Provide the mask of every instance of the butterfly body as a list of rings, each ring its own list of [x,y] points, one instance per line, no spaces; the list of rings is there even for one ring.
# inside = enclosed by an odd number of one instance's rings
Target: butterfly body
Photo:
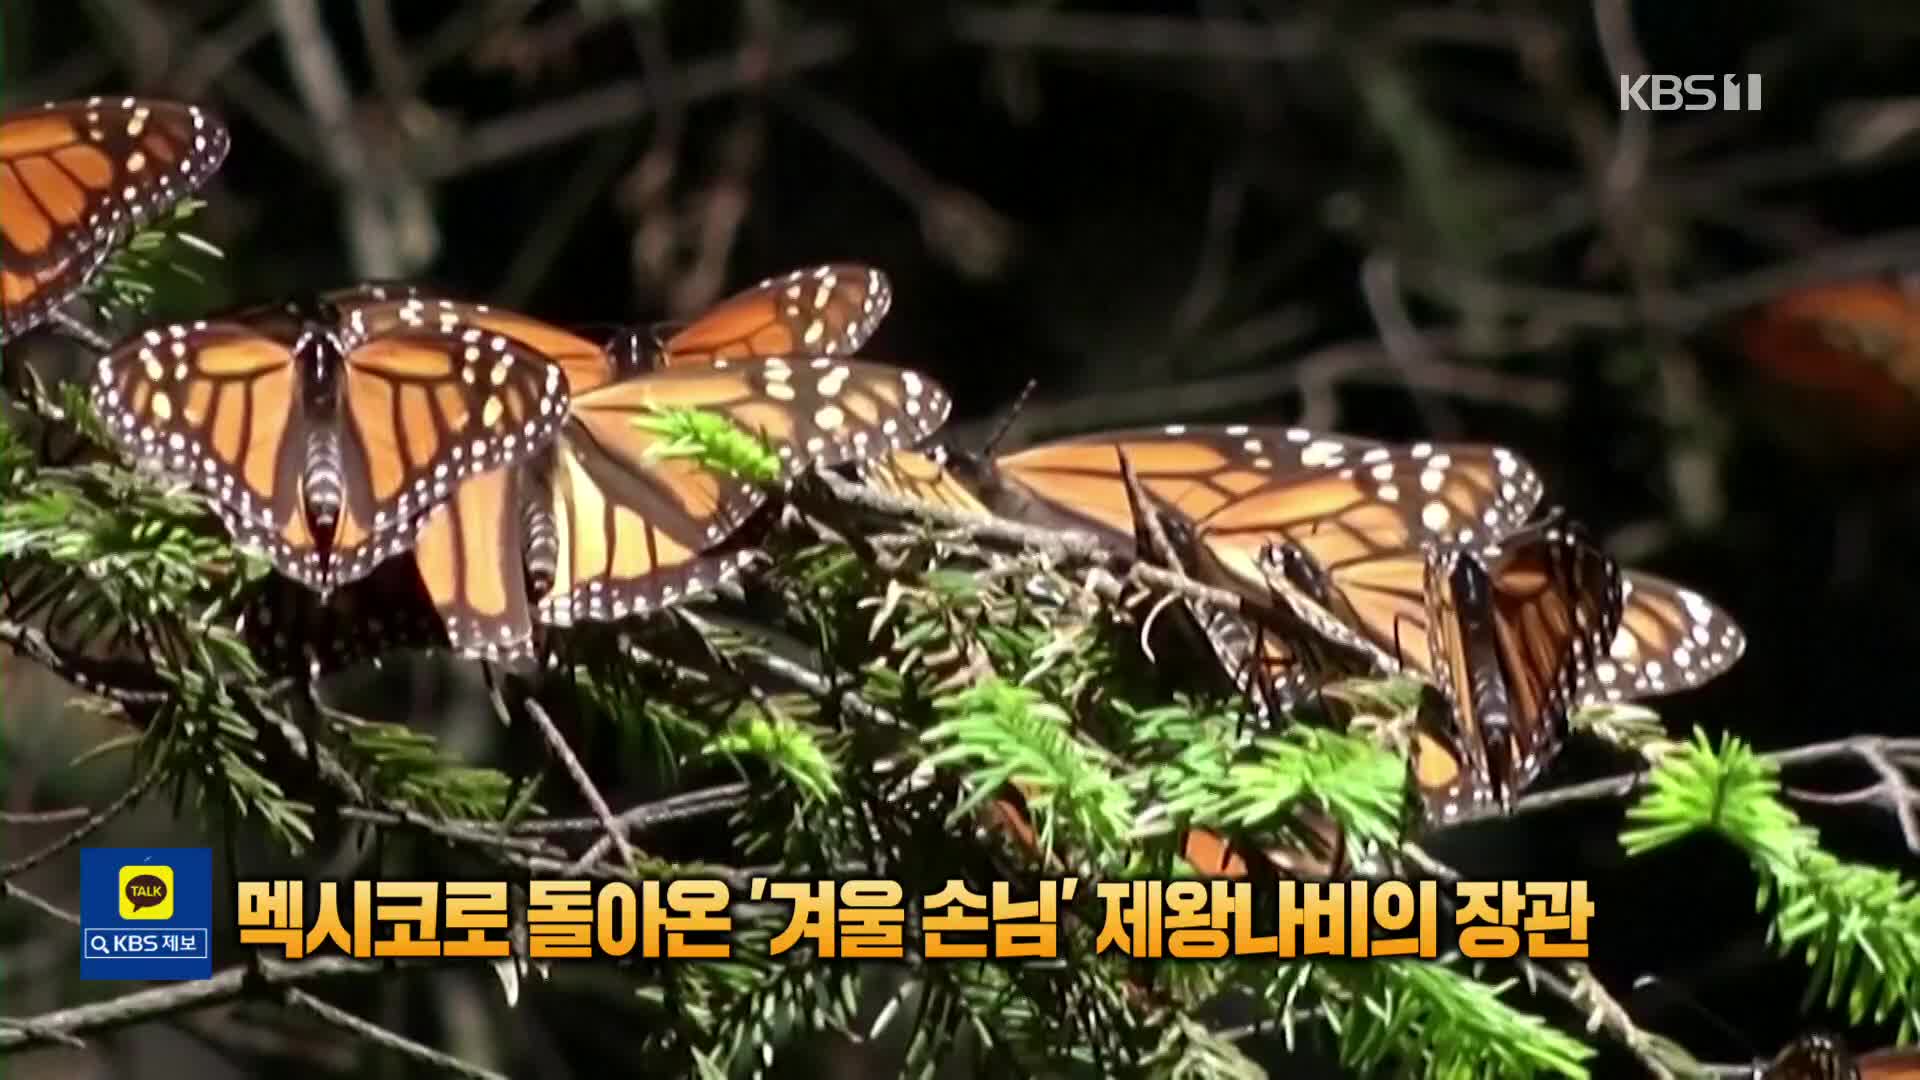
[[[1620,568],[1572,525],[1552,518],[1480,550],[1437,548],[1429,551],[1425,675],[1451,699],[1451,723],[1437,729],[1429,719],[1415,753],[1455,759],[1433,770],[1415,760],[1415,776],[1459,774],[1458,779],[1441,785],[1419,784],[1431,817],[1448,821],[1494,801],[1504,808],[1547,767],[1565,738],[1574,697],[1618,631],[1621,607]]]
[[[1511,704],[1507,690],[1509,674],[1495,644],[1496,629],[1491,605],[1492,585],[1485,567],[1470,555],[1459,551],[1436,551],[1430,554],[1427,576],[1430,591],[1427,601],[1430,614],[1450,602],[1457,612],[1457,625],[1450,630],[1460,643],[1459,684],[1453,688],[1461,714],[1471,717],[1477,736],[1472,742],[1477,767],[1494,775],[1509,775],[1512,764],[1499,754],[1511,737]],[[1427,657],[1423,665],[1445,678],[1447,660],[1444,656]],[[1429,625],[1445,625],[1436,617]]]
[[[1804,1035],[1787,1046],[1759,1074],[1763,1080],[1861,1080],[1860,1072],[1851,1053],[1836,1037],[1822,1033]]]

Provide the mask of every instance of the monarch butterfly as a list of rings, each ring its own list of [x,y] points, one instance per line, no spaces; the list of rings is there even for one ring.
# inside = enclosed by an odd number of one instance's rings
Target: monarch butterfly
[[[1121,463],[1124,458],[1143,493],[1162,511],[1163,521],[1190,549],[1194,523],[1234,498],[1283,476],[1336,466],[1377,443],[1294,428],[1171,426],[1081,436],[1050,442],[982,462],[937,455],[895,454],[864,469],[864,480],[882,490],[955,509],[977,509],[987,502],[1009,516],[1060,527],[1091,531],[1124,555],[1137,555],[1141,528]],[[1249,655],[1246,628],[1234,617],[1201,604],[1182,603],[1190,618],[1204,631],[1238,682],[1253,677],[1244,660]],[[1288,680],[1279,673],[1301,674],[1309,665],[1297,652],[1298,642],[1267,634],[1259,643],[1278,691]]]
[[[462,478],[523,460],[549,441],[565,413],[569,394],[562,369],[520,341],[463,321],[454,312],[401,309],[390,319],[377,301],[337,294],[273,309],[251,309],[223,319],[152,327],[100,359],[91,397],[121,449],[142,462],[187,479],[205,493],[240,544],[264,549],[281,572],[323,594],[364,575],[411,544],[427,512],[449,499]]]
[[[553,589],[539,610],[543,621],[564,627],[577,619],[606,620],[638,613],[703,584],[695,577],[677,583],[661,575],[679,564],[697,568],[692,556],[724,537],[736,519],[759,501],[757,492],[684,461],[649,462],[648,454],[661,439],[636,425],[652,410],[667,407],[698,408],[719,412],[776,442],[787,476],[814,464],[838,464],[863,453],[924,436],[943,422],[950,404],[943,390],[914,372],[879,365],[821,357],[793,363],[770,357],[743,361],[716,360],[712,369],[671,370],[614,383],[583,396],[575,417],[593,443],[578,439],[571,423],[559,450],[554,502],[559,558]],[[669,496],[687,509],[652,505]]]
[[[995,460],[1001,493],[1033,476],[1033,487],[1013,496],[1030,509],[1045,504],[1056,518],[1093,524],[1098,534],[1121,547],[1133,545],[1137,532],[1122,475],[1078,462],[1071,465],[1046,461],[1051,444]],[[1329,819],[1310,813],[1303,815],[1311,835],[1297,844],[1271,846],[1249,852],[1243,843],[1205,828],[1189,828],[1181,838],[1181,851],[1188,864],[1205,876],[1244,878],[1258,865],[1288,876],[1324,876],[1340,872],[1345,863],[1344,836]],[[898,450],[861,465],[863,481],[893,494],[963,512],[989,513],[986,503],[958,478],[943,448],[926,451]],[[1003,797],[987,803],[989,820],[1034,852],[1039,843],[1018,800]],[[1215,635],[1242,631],[1243,621],[1203,604],[1192,604],[1194,614],[1224,660],[1236,664],[1245,650],[1217,642]],[[1144,486],[1151,476],[1162,496],[1179,498],[1181,490],[1173,475],[1199,476],[1197,469],[1178,473],[1178,464],[1148,451],[1146,468],[1136,468],[1136,476]],[[1295,437],[1293,445],[1319,447],[1304,454],[1307,460],[1324,463],[1338,458],[1330,447],[1358,447],[1359,440],[1330,441]],[[1182,429],[1156,429],[1131,433],[1115,442],[1136,449],[1182,437]],[[1064,491],[1074,475],[1085,479],[1100,495],[1084,515]],[[1221,432],[1246,449],[1253,429],[1235,427]],[[1276,637],[1262,638],[1268,648],[1284,649]]]
[[[1179,838],[1180,855],[1201,876],[1235,879],[1277,876],[1294,878],[1338,876],[1348,867],[1344,836],[1337,823],[1316,811],[1308,810],[1299,815],[1305,834],[1289,841],[1253,849],[1241,841],[1202,827],[1187,828]],[[1023,794],[1011,783],[981,805],[980,816],[989,829],[1009,838],[1030,857],[1045,857]]]
[[[1463,544],[1483,542],[1526,519],[1543,488],[1531,465],[1503,448],[1413,446],[1396,450],[1372,440],[1291,428],[1173,426],[1086,435],[1036,446],[974,467],[983,496],[1016,517],[1094,531],[1122,552],[1134,554],[1139,527],[1122,469],[1123,460],[1195,562],[1188,569],[1203,580],[1269,600],[1270,579],[1259,559],[1278,531],[1296,527],[1307,541],[1280,554],[1312,553],[1302,566],[1340,564],[1362,552],[1345,544],[1355,528],[1372,531],[1365,553],[1414,552],[1426,541],[1447,538]],[[1330,658],[1298,633],[1259,632],[1222,612],[1194,611],[1221,653],[1245,666],[1257,632],[1260,675],[1277,708],[1289,706]],[[938,463],[899,455],[866,471],[868,481],[885,490],[952,504],[960,487]],[[1361,640],[1329,613],[1292,612],[1335,642],[1391,662],[1392,634],[1381,643]],[[1409,606],[1420,607],[1418,557],[1398,568],[1409,572]],[[1375,477],[1395,452],[1404,456],[1397,483]],[[1341,531],[1318,537],[1320,524],[1344,514]]]
[[[1920,1048],[1911,1047],[1887,1049],[1856,1056],[1836,1037],[1822,1032],[1801,1036],[1782,1050],[1771,1062],[1755,1073],[1762,1080],[1917,1080],[1920,1076]]]
[[[619,619],[687,599],[740,570],[751,554],[721,545],[765,498],[761,489],[676,457],[656,457],[666,440],[643,424],[659,408],[695,408],[716,412],[773,442],[788,477],[816,464],[837,464],[920,439],[943,424],[951,403],[942,388],[913,371],[824,356],[790,360],[781,356],[734,357],[741,348],[703,319],[672,337],[657,356],[638,344],[639,333],[622,332],[606,347],[516,313],[415,295],[403,302],[454,311],[463,320],[535,346],[565,369],[572,394],[570,414],[553,445],[522,467],[496,470],[469,480],[427,520],[415,556],[457,651],[510,663],[530,656],[533,620],[552,626]],[[884,277],[859,279],[878,282],[880,300],[846,298],[846,289],[818,284],[827,304],[885,307]],[[869,318],[834,340],[862,344],[875,319]],[[718,308],[733,327],[747,305],[738,296]],[[696,362],[674,351],[694,341],[709,350]],[[742,296],[751,298],[773,287],[765,283]],[[747,336],[762,345],[775,335]]]
[[[863,347],[891,307],[891,285],[883,271],[849,263],[817,265],[763,280],[755,286],[720,301],[688,325],[663,325],[645,334],[630,332],[621,338],[631,370],[707,365],[717,360],[777,356],[849,356]]]
[[[1139,527],[1121,462],[1124,457],[1143,492],[1172,518],[1198,522],[1220,506],[1280,477],[1332,467],[1377,444],[1369,440],[1314,433],[1302,428],[1276,429],[1237,425],[1215,428],[1174,425],[1085,435],[1046,443],[975,464],[961,459],[924,464],[901,458],[868,471],[871,483],[919,498],[942,489],[944,472],[949,470],[978,489],[984,499],[1014,517],[1094,532],[1120,550],[1132,555]]]
[[[1879,1050],[1855,1056],[1855,1062],[1862,1080],[1920,1080],[1920,1047],[1909,1046]]]
[[[96,97],[11,112],[0,118],[0,343],[35,327],[78,291],[125,235],[197,188],[222,164],[230,143],[224,123],[196,106],[133,98],[110,100]]]
[[[1428,711],[1414,743],[1413,774],[1430,817],[1449,821],[1495,800],[1506,811],[1517,793],[1543,772],[1564,739],[1574,697],[1618,630],[1621,609],[1619,567],[1571,525],[1549,520],[1479,551],[1454,546],[1429,549],[1426,556],[1427,673],[1450,701],[1451,724],[1437,725]]]
[[[1564,530],[1536,536],[1487,567],[1476,551],[1522,526],[1544,490],[1533,468],[1506,448],[1420,444],[1403,447],[1297,429],[1175,428],[1083,436],[996,459],[991,472],[1000,486],[1056,522],[1092,527],[1125,548],[1137,526],[1121,468],[1126,461],[1144,492],[1183,534],[1197,576],[1266,603],[1285,587],[1285,606],[1314,632],[1249,627],[1223,612],[1196,612],[1219,654],[1284,707],[1324,674],[1410,666],[1449,696],[1451,717],[1428,717],[1416,739],[1412,769],[1432,813],[1447,819],[1495,798],[1506,800],[1557,747],[1571,695],[1611,638],[1619,617],[1617,568],[1598,551]],[[1429,627],[1471,619],[1471,660],[1456,665],[1465,677],[1494,690],[1478,700],[1447,681]],[[1480,637],[1518,632],[1500,619],[1568,615],[1573,622],[1526,627],[1517,647],[1489,652]],[[874,482],[898,487],[913,480],[908,467],[872,470]],[[1448,565],[1430,567],[1426,552],[1437,545],[1461,553]],[[1464,605],[1455,588],[1474,589]],[[1533,579],[1551,570],[1543,591]]]
[[[1257,846],[1202,828],[1189,828],[1181,837],[1182,858],[1201,876],[1234,879],[1278,877],[1299,878],[1344,876],[1349,868],[1345,834],[1333,820],[1310,809],[1299,814],[1306,835],[1286,843]]]
[[[1498,800],[1503,806],[1544,767],[1561,744],[1573,699],[1618,631],[1621,600],[1618,567],[1574,528],[1551,521],[1522,528],[1537,503],[1542,486],[1525,462],[1503,448],[1421,446],[1368,449],[1355,464],[1300,477],[1251,493],[1214,513],[1197,535],[1200,549],[1241,592],[1256,594],[1261,580],[1290,579],[1296,588],[1286,603],[1323,605],[1339,627],[1331,636],[1385,670],[1408,669],[1441,692],[1446,709],[1423,708],[1411,756],[1414,777],[1430,816],[1449,821]]]
[[[1217,512],[1198,531],[1198,544],[1225,576],[1259,587],[1246,566],[1246,551],[1260,543],[1260,575],[1290,577],[1308,594],[1330,602],[1342,624],[1359,630],[1359,639],[1339,637],[1356,651],[1392,657],[1423,675],[1435,675],[1442,658],[1429,648],[1433,627],[1453,621],[1434,612],[1434,572],[1414,552],[1435,547],[1470,550],[1506,536],[1534,511],[1542,487],[1530,468],[1506,451],[1456,448],[1423,456],[1418,445],[1405,451],[1367,450],[1356,467],[1282,483]],[[1568,553],[1594,586],[1571,611],[1593,616],[1595,626],[1612,606],[1602,582],[1619,572],[1620,614],[1607,650],[1571,665],[1578,680],[1575,703],[1634,700],[1701,686],[1733,666],[1746,648],[1740,626],[1697,592],[1642,571],[1608,571],[1584,540],[1573,540]],[[1294,669],[1274,670],[1292,657],[1270,638],[1261,638],[1258,659],[1247,660],[1262,678],[1299,678]],[[1222,651],[1246,657],[1248,649],[1231,624],[1218,633]],[[1424,502],[1404,500],[1414,489],[1431,498]],[[1426,746],[1433,761],[1445,761],[1438,746]],[[1453,763],[1445,763],[1428,777],[1451,772]],[[1573,642],[1587,651],[1585,631]],[[1566,708],[1556,704],[1549,714],[1560,718]]]
[[[1838,442],[1891,453],[1910,448],[1920,439],[1920,308],[1911,279],[1893,278],[1816,285],[1786,294],[1743,317],[1735,327],[1734,342],[1742,357],[1792,394],[1782,402],[1782,434],[1809,443],[1803,430],[1815,421],[1819,443],[1807,448],[1830,455]]]

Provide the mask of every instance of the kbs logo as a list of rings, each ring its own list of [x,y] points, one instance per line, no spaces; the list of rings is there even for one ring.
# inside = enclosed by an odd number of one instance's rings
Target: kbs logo
[[[1620,76],[1620,110],[1625,111],[1742,111],[1759,111],[1762,103],[1762,80],[1760,74],[1714,76],[1700,75],[1683,77],[1668,75],[1643,75],[1633,79],[1624,74]]]
[[[119,870],[119,916],[126,919],[159,920],[171,919],[173,914],[174,871],[170,866],[128,865]]]

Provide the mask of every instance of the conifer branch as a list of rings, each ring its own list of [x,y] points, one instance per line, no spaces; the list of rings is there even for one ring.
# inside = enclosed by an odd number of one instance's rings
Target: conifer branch
[[[505,1080],[504,1074],[475,1066],[415,1041],[326,1002],[296,986],[288,986],[283,994],[288,1005],[310,1013],[324,1021],[374,1044],[444,1073],[484,1080]]]

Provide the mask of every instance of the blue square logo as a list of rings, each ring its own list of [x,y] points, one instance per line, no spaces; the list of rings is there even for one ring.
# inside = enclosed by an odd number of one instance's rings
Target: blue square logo
[[[211,975],[212,872],[210,848],[81,848],[81,978],[87,980],[129,980],[174,981],[208,979]]]

